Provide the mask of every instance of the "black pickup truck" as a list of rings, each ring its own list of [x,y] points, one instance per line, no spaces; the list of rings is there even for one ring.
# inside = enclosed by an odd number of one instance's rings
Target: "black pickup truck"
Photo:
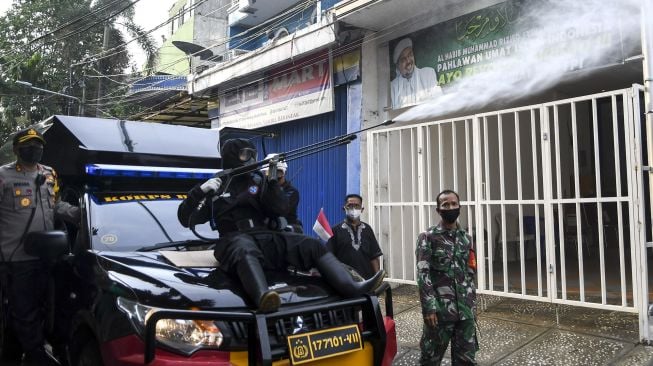
[[[79,226],[63,226],[67,253],[54,263],[48,314],[49,341],[58,347],[61,364],[94,366],[133,365],[391,365],[396,348],[390,286],[382,286],[378,293],[354,298],[343,298],[318,276],[293,271],[266,273],[270,285],[280,293],[282,304],[278,312],[263,315],[254,311],[238,281],[218,269],[212,253],[213,242],[202,240],[178,223],[176,214],[178,205],[192,186],[214,175],[221,164],[217,147],[219,136],[216,130],[131,121],[55,116],[36,126],[42,131],[46,140],[43,163],[56,168],[62,187],[61,198],[82,208],[82,220]],[[218,235],[206,224],[195,228],[202,237],[214,238]],[[386,294],[386,316],[382,314],[377,295]]]

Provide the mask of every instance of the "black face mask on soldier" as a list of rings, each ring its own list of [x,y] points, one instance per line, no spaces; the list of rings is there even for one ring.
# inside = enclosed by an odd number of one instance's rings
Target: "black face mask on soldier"
[[[460,213],[460,208],[453,208],[455,209],[443,210],[442,209],[438,212],[443,220],[444,221],[448,223],[455,223]]]
[[[239,139],[233,139],[227,140],[221,148],[222,168],[225,169],[232,169],[252,163],[256,161],[256,150],[253,144],[248,139],[237,138]]]
[[[30,145],[32,146],[18,147],[18,155],[23,162],[30,164],[34,164],[40,162],[43,154],[43,146]]]
[[[239,150],[239,160],[245,165],[251,164],[255,162],[256,162],[256,150],[252,148],[243,148]]]

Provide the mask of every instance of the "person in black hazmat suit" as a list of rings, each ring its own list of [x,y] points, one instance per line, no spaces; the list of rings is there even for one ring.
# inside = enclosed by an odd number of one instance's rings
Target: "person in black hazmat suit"
[[[185,226],[204,223],[213,217],[220,235],[216,245],[214,254],[222,270],[238,276],[247,294],[261,313],[275,312],[281,304],[278,293],[270,289],[262,268],[286,271],[289,265],[301,270],[318,269],[325,280],[343,296],[351,297],[370,292],[380,285],[384,276],[384,271],[380,271],[367,281],[355,282],[339,260],[316,239],[296,233],[272,230],[270,224],[286,214],[289,209],[288,199],[275,178],[276,173],[267,178],[256,168],[250,173],[234,176],[228,186],[220,190],[223,183],[220,178],[212,178],[190,190],[188,197],[179,205],[178,216],[181,224]],[[225,142],[221,150],[223,169],[235,168],[256,162],[256,151],[251,142],[245,139],[232,139]],[[205,204],[200,206],[203,199]]]

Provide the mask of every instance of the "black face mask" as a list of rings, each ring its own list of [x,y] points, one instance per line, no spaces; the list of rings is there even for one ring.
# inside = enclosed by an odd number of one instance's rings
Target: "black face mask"
[[[256,149],[249,140],[240,138],[234,139],[227,140],[221,149],[222,167],[226,169],[236,168],[242,166],[252,163],[256,161]],[[241,152],[247,152],[250,154],[242,154],[242,160],[241,157]]]
[[[439,213],[442,219],[447,223],[452,224],[450,223],[455,223],[460,213],[460,208],[456,208],[454,209],[444,210],[440,210]]]
[[[31,145],[33,146],[18,147],[18,155],[23,162],[30,164],[34,164],[40,162],[43,154],[43,147],[39,146]]]

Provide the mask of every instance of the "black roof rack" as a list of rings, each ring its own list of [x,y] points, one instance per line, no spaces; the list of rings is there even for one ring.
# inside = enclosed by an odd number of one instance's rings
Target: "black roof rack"
[[[75,175],[83,173],[85,165],[93,163],[147,166],[197,168],[217,168],[221,165],[218,148],[219,132],[215,130],[157,123],[83,117],[60,116],[56,115],[42,123],[40,127],[46,140],[43,163],[55,167],[60,175]]]

